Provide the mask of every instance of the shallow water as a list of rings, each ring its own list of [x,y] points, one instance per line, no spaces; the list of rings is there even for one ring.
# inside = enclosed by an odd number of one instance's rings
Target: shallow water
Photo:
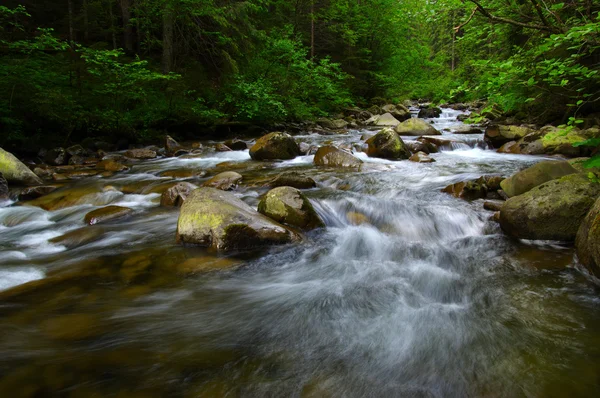
[[[144,162],[110,178],[91,178],[65,186],[64,191],[81,189],[88,193],[69,206],[55,211],[20,205],[0,207],[0,333],[0,396],[297,397],[371,397],[394,396],[437,397],[554,397],[595,396],[600,392],[600,311],[597,286],[575,267],[572,248],[545,242],[520,242],[505,238],[480,201],[466,202],[439,192],[447,184],[487,174],[509,175],[544,158],[499,154],[486,149],[481,135],[445,134],[463,144],[432,155],[436,163],[394,162],[357,155],[367,163],[361,172],[314,168],[311,156],[267,164],[251,161],[247,151],[207,154],[191,159],[162,159]],[[174,241],[178,210],[158,207],[160,187],[174,179],[159,176],[163,171],[181,169],[207,170],[207,177],[182,179],[198,183],[221,171],[235,169],[245,177],[236,194],[255,207],[264,191],[259,180],[289,169],[312,175],[319,187],[306,192],[328,227],[309,233],[303,243],[272,248],[261,252],[219,257],[201,248],[177,246]],[[135,212],[131,218],[84,228],[84,214],[109,203],[131,207]],[[303,135],[296,138],[316,145],[360,143],[361,130],[338,136]],[[47,240],[80,229],[91,238],[78,246],[54,244]],[[452,130],[462,124],[454,121],[457,112],[446,110],[435,126]],[[351,212],[363,214],[369,222],[354,226]],[[200,267],[222,268],[236,266],[220,272],[195,272]]]

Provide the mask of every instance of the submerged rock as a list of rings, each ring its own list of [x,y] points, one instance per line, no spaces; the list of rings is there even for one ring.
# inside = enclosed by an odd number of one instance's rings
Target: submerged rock
[[[595,277],[600,278],[600,200],[598,198],[582,222],[578,230],[575,243],[576,251],[579,262],[585,266]]]
[[[285,160],[292,159],[301,154],[298,144],[288,133],[273,132],[259,138],[249,151],[251,158],[255,160]]]
[[[255,248],[268,245],[288,243],[299,238],[294,232],[259,213],[233,194],[212,188],[200,188],[193,191],[182,206],[177,226],[177,241],[181,243],[190,243],[208,246],[220,251],[226,251]]]
[[[558,179],[552,180],[540,185],[521,195],[513,197],[506,201],[501,209],[500,224],[503,230],[508,234],[516,238],[538,240],[574,241],[580,225],[600,193],[600,184],[592,182],[583,174],[572,174]]]
[[[297,189],[287,186],[282,186],[271,190],[263,197],[258,206],[258,211],[270,218],[278,222],[306,229],[311,229],[324,226],[323,222],[317,214],[307,197]]]
[[[133,213],[133,209],[127,208],[128,207],[115,206],[113,205],[94,210],[86,214],[84,218],[84,222],[89,225],[93,225],[110,221],[127,216]]]
[[[103,237],[105,231],[99,227],[97,228],[85,227],[70,231],[60,236],[50,239],[49,242],[55,244],[64,246],[68,249],[72,249],[78,247],[83,246],[87,244],[98,240]]]
[[[332,146],[323,146],[318,149],[314,158],[314,164],[318,166],[358,168],[364,163],[362,161],[351,154],[347,152]]]
[[[153,159],[157,157],[157,153],[154,150],[146,148],[142,148],[140,149],[135,149],[129,150],[125,152],[125,156],[129,158],[138,159],[142,160]]]
[[[418,118],[410,118],[396,126],[395,130],[398,135],[411,136],[436,135],[441,135],[441,133],[430,124],[423,120]]]
[[[226,191],[235,189],[241,181],[243,177],[239,173],[231,171],[227,171],[219,174],[213,177],[207,181],[202,185],[205,187],[211,187]]]
[[[162,193],[161,198],[160,205],[164,207],[180,207],[185,201],[189,195],[197,186],[187,182],[180,182]]]
[[[25,185],[35,185],[42,184],[42,180],[35,174],[24,164],[9,152],[6,151],[0,148],[0,172],[8,182]]]
[[[386,128],[367,140],[368,148],[367,152],[368,156],[387,159],[407,159],[411,156],[410,152],[400,137],[390,128]]]
[[[578,172],[567,161],[543,161],[519,172],[501,182],[501,186],[505,193],[510,197],[520,195],[528,191],[537,186],[554,179],[560,178],[566,175],[572,174]]]
[[[52,192],[57,189],[57,186],[47,185],[49,186],[42,186],[30,187],[22,189],[19,195],[19,201],[28,200],[32,200],[43,196]]]
[[[275,177],[273,180],[269,181],[268,186],[274,188],[283,186],[287,186],[299,189],[308,189],[316,187],[316,182],[311,178],[303,174],[293,171],[288,172],[284,172]]]

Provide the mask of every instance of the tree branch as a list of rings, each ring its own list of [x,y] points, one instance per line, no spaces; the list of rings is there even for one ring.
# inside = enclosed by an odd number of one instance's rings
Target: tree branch
[[[486,9],[476,0],[466,0],[472,3],[476,6],[476,10],[480,12],[484,16],[492,21],[510,24],[514,26],[543,31],[554,33],[560,33],[563,31],[558,28],[553,26],[549,26],[534,24],[530,24],[524,23],[507,18],[497,16],[493,15]]]
[[[475,7],[472,12],[469,18],[463,23],[453,28],[456,34],[457,33],[458,33],[461,28],[462,28],[470,22],[473,18],[478,9],[479,8]]]

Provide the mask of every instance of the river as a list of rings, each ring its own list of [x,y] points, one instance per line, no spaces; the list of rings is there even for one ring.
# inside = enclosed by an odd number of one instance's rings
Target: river
[[[468,202],[440,192],[448,184],[489,174],[507,176],[544,158],[531,156],[500,154],[486,148],[482,135],[451,134],[463,124],[455,121],[458,112],[446,109],[434,126],[458,142],[431,156],[437,161],[429,164],[375,159],[357,154],[367,165],[360,171],[315,168],[310,155],[272,164],[251,161],[247,151],[209,152],[194,158],[168,158],[146,161],[112,177],[92,177],[66,184],[62,191],[86,192],[73,205],[52,211],[6,203],[0,212],[0,348],[0,396],[131,397],[587,397],[600,395],[600,312],[598,288],[574,263],[572,248],[551,242],[526,242],[507,239],[480,200]],[[234,170],[244,175],[244,182],[234,193],[255,207],[266,188],[260,187],[260,179],[287,170],[298,170],[316,179],[318,188],[305,191],[327,226],[307,234],[303,242],[235,256],[217,256],[202,248],[177,246],[175,239],[178,209],[159,207],[160,187],[174,179],[160,176],[164,171],[185,169],[209,172],[200,182],[219,171]],[[135,209],[133,217],[103,225],[84,227],[84,214],[110,203]],[[297,140],[316,145],[331,142],[335,145],[359,143],[362,130],[340,135],[299,134]],[[71,231],[89,238],[78,244],[52,244],[49,240]],[[189,272],[190,261],[226,268],[217,272]],[[351,213],[361,213],[369,222],[358,225],[352,223]]]

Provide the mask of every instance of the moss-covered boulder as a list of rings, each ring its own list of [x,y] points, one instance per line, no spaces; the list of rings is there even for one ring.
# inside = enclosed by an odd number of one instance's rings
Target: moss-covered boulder
[[[533,130],[526,126],[502,125],[491,125],[486,130],[484,136],[485,141],[494,148],[499,148],[503,145],[511,141],[517,141],[520,139],[533,132]]]
[[[396,126],[395,130],[398,135],[411,136],[436,135],[441,135],[441,133],[430,124],[422,119],[416,118],[410,118]]]
[[[567,161],[543,161],[519,172],[501,182],[501,187],[507,196],[511,197],[523,194],[531,189],[548,181],[562,177],[570,174],[577,173],[577,170],[571,166]]]
[[[543,240],[574,241],[578,230],[584,218],[600,194],[600,184],[592,182],[584,174],[571,174],[559,179],[552,180],[540,185],[521,195],[513,197],[507,200],[502,207],[500,215],[500,224],[503,230],[509,235],[520,239]]]
[[[386,128],[367,140],[368,148],[367,152],[368,156],[387,159],[408,159],[411,155],[410,151],[399,136],[391,128]]]
[[[239,173],[231,171],[220,173],[210,179],[203,184],[203,186],[215,188],[226,191],[235,189],[241,181],[243,177]]]
[[[12,154],[0,148],[0,172],[9,183],[14,183],[24,185],[35,185],[42,184],[42,180]]]
[[[209,246],[219,251],[244,250],[270,245],[287,243],[300,238],[295,233],[258,212],[231,193],[211,188],[202,187],[193,191],[182,206],[177,226],[177,242],[182,243],[188,243]]]
[[[84,218],[84,222],[89,225],[93,225],[103,223],[117,219],[122,218],[129,215],[133,213],[133,209],[128,208],[126,207],[116,206],[107,206],[90,212],[86,214]]]
[[[543,153],[559,155],[570,157],[589,156],[591,149],[590,147],[580,146],[573,146],[573,144],[584,141],[588,139],[600,137],[600,132],[596,129],[581,130],[577,128],[565,129],[550,126],[546,126],[542,130],[545,134],[541,137],[540,142],[543,147]]]
[[[259,138],[256,142],[250,149],[249,153],[252,159],[257,160],[283,160],[292,159],[299,155],[300,155],[300,149],[293,137],[286,133],[277,132],[273,132]]]
[[[286,186],[271,189],[260,201],[258,207],[258,211],[268,217],[278,222],[289,225],[306,229],[311,229],[324,226],[323,222],[314,209],[308,198],[297,189]]]
[[[164,207],[180,207],[185,201],[189,195],[193,190],[197,188],[195,185],[187,182],[180,182],[166,190],[166,191],[162,193],[160,205]]]
[[[314,158],[314,164],[318,166],[353,168],[359,168],[363,162],[351,154],[347,152],[332,146],[323,146],[318,149]]]
[[[600,279],[600,200],[598,198],[584,219],[580,226],[576,236],[576,240],[575,244],[577,256],[580,262],[594,275]]]

